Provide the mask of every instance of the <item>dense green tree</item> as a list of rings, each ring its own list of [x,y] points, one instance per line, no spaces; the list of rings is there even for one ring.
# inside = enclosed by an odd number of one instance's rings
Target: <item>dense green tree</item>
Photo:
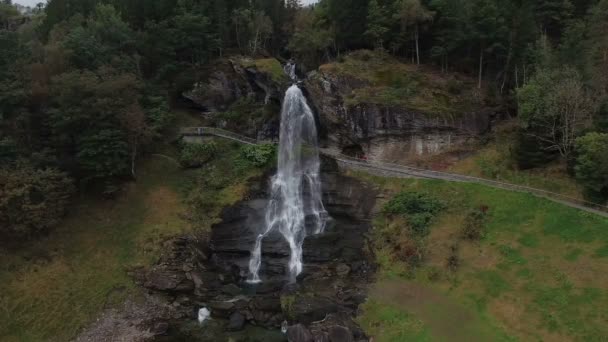
[[[297,56],[299,61],[311,67],[321,62],[322,56],[329,57],[331,48],[334,44],[332,32],[328,29],[324,29],[318,22],[319,18],[313,9],[304,9],[299,11],[295,19],[295,30],[289,43],[288,49]]]
[[[389,32],[388,13],[385,8],[380,5],[377,0],[371,0],[369,3],[367,19],[367,29],[365,32],[365,36],[369,39],[370,43],[376,47],[383,48],[387,33]]]
[[[542,32],[547,34],[551,37],[558,37],[565,25],[568,19],[570,19],[575,9],[570,0],[538,0],[534,2],[534,12],[539,28]]]
[[[416,63],[420,65],[420,34],[421,26],[431,21],[435,14],[434,12],[429,10],[418,0],[397,0],[394,5],[395,11],[393,17],[398,20],[400,28],[400,35],[401,37],[409,35],[415,43]]]
[[[84,179],[106,179],[127,174],[131,153],[140,140],[130,140],[129,136],[134,135],[135,124],[130,124],[129,116],[135,111],[141,111],[138,101],[139,83],[133,74],[122,74],[113,69],[104,69],[95,72],[87,71],[75,71],[63,74],[54,78],[51,84],[51,102],[49,112],[49,124],[52,130],[52,144],[68,164],[74,164],[73,171]],[[148,130],[144,125],[141,130]]]
[[[567,160],[571,155],[574,149],[576,138],[586,129],[590,127],[594,106],[593,100],[581,81],[579,73],[572,69],[563,70],[539,70],[531,81],[517,91],[520,119],[526,133],[546,145],[546,149],[557,151]]]
[[[323,0],[319,5],[324,16],[326,16],[328,23],[333,27],[335,35],[334,39],[340,48],[359,48],[369,46],[368,41],[362,40],[367,29],[366,25],[367,21],[369,0]]]
[[[484,58],[487,54],[491,54],[499,52],[505,49],[504,42],[507,34],[507,30],[504,19],[499,12],[497,4],[495,0],[474,0],[472,5],[474,9],[471,19],[471,35],[470,39],[473,44],[479,50],[478,87],[481,88],[482,84],[484,65]]]
[[[608,134],[594,133],[590,133],[577,139],[576,142],[577,160],[576,161],[575,172],[577,180],[584,186],[587,197],[593,200],[598,200],[604,202],[608,199]]]

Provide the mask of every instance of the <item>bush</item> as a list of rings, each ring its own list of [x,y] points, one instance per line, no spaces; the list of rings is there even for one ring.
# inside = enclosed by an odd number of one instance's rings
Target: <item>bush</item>
[[[428,228],[432,220],[444,206],[440,201],[426,194],[415,192],[402,192],[397,195],[384,206],[384,212],[393,215],[400,215],[406,217],[411,230],[415,235],[422,236],[428,235]]]
[[[182,149],[180,157],[180,163],[183,167],[190,168],[195,168],[200,167],[212,160],[216,155],[217,151],[217,147],[215,143],[211,142],[210,143],[200,144],[185,144]]]
[[[483,206],[482,207],[472,210],[466,216],[462,230],[462,234],[463,238],[470,240],[481,240],[485,235],[485,226],[487,215],[487,207]]]
[[[14,166],[0,168],[0,237],[5,238],[28,237],[34,234],[44,232],[57,225],[63,216],[70,197],[73,193],[74,189],[71,179],[64,173],[55,169],[35,169],[30,164],[18,163]]]
[[[256,167],[264,167],[269,166],[273,164],[276,158],[276,146],[271,144],[266,144],[262,145],[252,145],[244,146],[241,151],[241,154],[244,159],[251,164]]]

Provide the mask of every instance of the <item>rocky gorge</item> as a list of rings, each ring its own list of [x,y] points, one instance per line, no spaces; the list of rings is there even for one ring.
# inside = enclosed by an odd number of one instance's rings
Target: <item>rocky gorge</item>
[[[325,233],[307,238],[304,245],[304,270],[295,284],[289,283],[286,267],[290,251],[284,239],[276,232],[268,236],[262,251],[264,257],[261,269],[263,282],[259,284],[247,284],[247,265],[256,236],[254,227],[263,223],[263,211],[268,201],[267,178],[252,180],[250,192],[245,200],[224,210],[221,223],[214,226],[209,236],[185,237],[172,241],[170,252],[154,267],[138,272],[137,277],[139,284],[172,303],[174,315],[165,318],[166,330],[158,335],[206,340],[204,333],[191,335],[181,326],[186,322],[195,322],[199,308],[208,308],[217,329],[206,332],[217,338],[219,330],[221,334],[244,330],[249,325],[279,331],[284,328],[289,341],[367,341],[365,334],[353,320],[359,306],[366,299],[366,287],[374,275],[373,252],[368,245],[367,234],[371,228],[371,218],[376,198],[376,192],[359,181],[342,175],[335,163],[326,159],[323,163],[323,198],[326,208],[333,219]],[[207,329],[204,323],[200,329]],[[279,333],[276,338],[282,340]]]

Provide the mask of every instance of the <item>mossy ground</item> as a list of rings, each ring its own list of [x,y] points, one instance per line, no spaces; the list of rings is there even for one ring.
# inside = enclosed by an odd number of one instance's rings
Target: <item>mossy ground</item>
[[[260,72],[268,74],[275,83],[280,84],[286,84],[289,80],[288,76],[285,73],[281,64],[277,59],[273,58],[269,58],[253,59],[244,57],[239,60],[239,63],[244,67],[255,67]]]
[[[241,146],[218,140],[219,152],[217,158],[202,169],[184,171],[172,158],[178,157],[175,145],[159,144],[157,151],[160,155],[149,156],[139,165],[137,182],[128,183],[115,200],[101,199],[91,195],[82,195],[75,200],[65,221],[46,237],[33,241],[14,251],[0,251],[0,341],[67,341],[72,339],[103,310],[118,304],[128,297],[137,298],[140,292],[127,273],[134,267],[149,265],[158,260],[164,242],[177,235],[210,227],[218,218],[220,209],[241,199],[247,190],[247,179],[262,174],[263,168],[253,167],[241,159]],[[180,113],[178,123],[185,126],[198,123],[184,113]],[[210,181],[216,182],[216,187],[202,187]],[[192,200],[202,197],[209,200],[203,203]],[[221,174],[223,180],[221,184],[216,181]]]
[[[480,108],[483,104],[484,95],[482,90],[476,89],[474,80],[458,74],[442,74],[437,71],[427,67],[403,63],[384,52],[363,50],[351,53],[338,62],[320,66],[320,72],[345,80],[353,89],[351,94],[346,94],[345,102],[349,106],[355,106],[361,104],[373,104],[388,107],[400,107],[423,114],[442,117],[456,117]]]
[[[608,260],[605,252],[608,248],[608,219],[597,216],[529,195],[490,188],[479,185],[422,180],[401,180],[380,178],[358,173],[354,175],[376,184],[388,194],[387,198],[400,191],[422,191],[443,200],[447,208],[434,223],[425,242],[426,255],[422,264],[414,268],[396,259],[391,251],[379,245],[377,255],[380,266],[379,278],[359,320],[378,341],[401,341],[401,335],[415,341],[443,341],[466,340],[493,341],[509,340],[532,341],[602,341],[608,334]],[[462,223],[468,210],[481,206],[489,208],[485,237],[479,241],[469,241],[462,238]],[[380,230],[390,224],[387,217],[381,214],[375,219],[375,230]],[[448,258],[455,253],[459,261],[457,269],[448,268]],[[456,335],[450,332],[454,325],[461,326],[455,332],[469,331],[470,335]]]

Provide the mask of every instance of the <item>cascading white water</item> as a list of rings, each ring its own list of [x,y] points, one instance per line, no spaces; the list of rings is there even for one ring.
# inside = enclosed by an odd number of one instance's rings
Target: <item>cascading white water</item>
[[[251,259],[249,265],[250,277],[248,281],[253,283],[260,282],[259,271],[261,263],[261,250],[263,239],[274,230],[278,230],[290,246],[289,276],[292,283],[302,271],[302,247],[307,234],[318,234],[324,231],[328,216],[322,202],[319,155],[316,126],[314,116],[302,92],[296,84],[287,89],[281,115],[280,141],[278,155],[278,170],[272,181],[271,196],[266,213],[266,226],[263,233],[258,236],[254,247],[251,253]]]
[[[287,62],[284,67],[284,72],[289,76],[292,81],[297,81],[298,79],[296,72],[296,63],[291,60]]]

